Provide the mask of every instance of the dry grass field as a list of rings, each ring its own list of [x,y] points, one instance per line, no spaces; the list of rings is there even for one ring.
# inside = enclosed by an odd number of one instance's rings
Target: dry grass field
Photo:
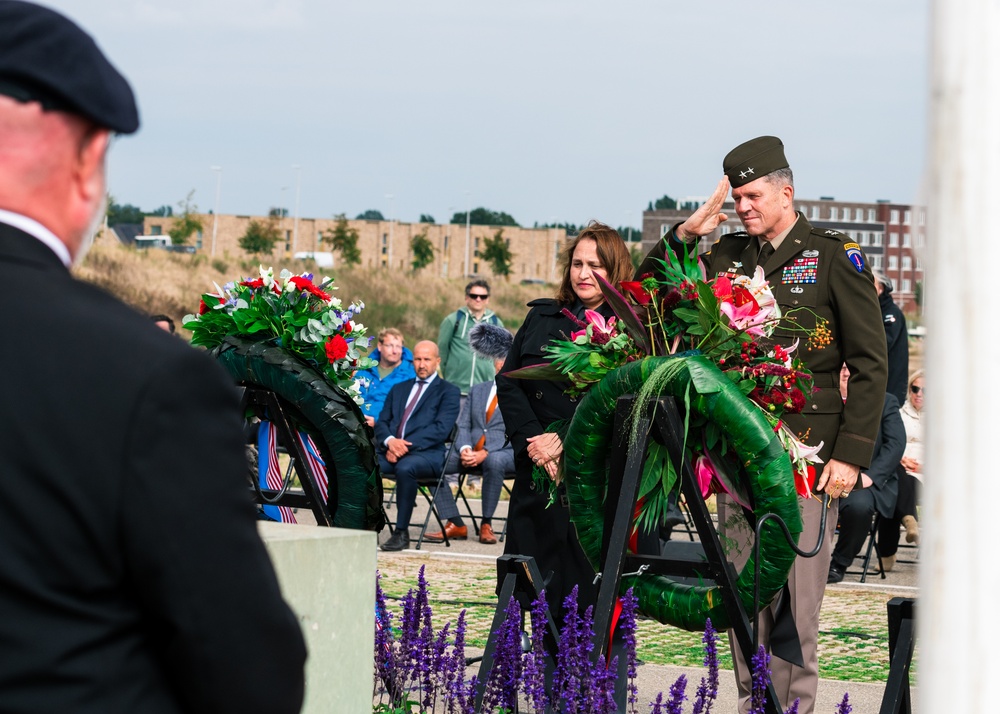
[[[178,332],[187,337],[189,333],[179,327],[184,315],[196,312],[201,294],[214,291],[214,285],[257,275],[258,263],[224,256],[213,260],[204,255],[175,253],[154,249],[134,249],[106,240],[96,243],[84,262],[75,272],[79,278],[98,285],[145,314],[169,314],[178,325]],[[362,299],[367,307],[359,318],[373,336],[382,327],[396,326],[404,333],[407,345],[412,347],[419,339],[436,339],[441,321],[449,313],[464,305],[463,292],[466,281],[435,277],[424,271],[418,273],[362,268],[328,270],[320,269],[312,261],[286,260],[264,256],[260,261],[265,267],[272,266],[277,274],[284,267],[295,273],[312,272],[318,276],[329,275],[335,278],[339,297],[346,302]],[[535,298],[552,296],[555,288],[549,285],[523,285],[487,278],[491,286],[491,307],[509,328],[519,326],[527,312],[526,303]]]

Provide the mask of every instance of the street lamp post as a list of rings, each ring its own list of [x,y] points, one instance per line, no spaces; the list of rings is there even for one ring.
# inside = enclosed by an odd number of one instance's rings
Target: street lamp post
[[[385,196],[389,203],[388,217],[389,223],[389,229],[387,253],[387,268],[392,269],[393,245],[393,227],[394,223],[393,216],[393,204],[394,194],[386,194]]]
[[[464,274],[463,278],[467,278],[470,273],[470,256],[471,234],[471,191],[465,191],[467,202],[466,235],[464,266]]]
[[[211,170],[217,172],[217,182],[215,202],[215,207],[213,215],[213,224],[211,248],[211,257],[215,256],[218,221],[219,206],[221,190],[222,170],[222,166],[210,166]]]
[[[286,185],[280,188],[280,196],[281,196],[277,210],[280,221],[279,225],[282,232],[284,232],[285,224],[285,215],[287,211],[284,206],[286,192],[288,188]],[[285,258],[288,259],[288,242],[284,235],[283,237],[285,244]]]
[[[301,166],[296,164],[291,166],[296,173],[296,184],[295,207],[292,244],[292,253],[294,257],[297,246],[298,227],[299,219],[300,191]]]

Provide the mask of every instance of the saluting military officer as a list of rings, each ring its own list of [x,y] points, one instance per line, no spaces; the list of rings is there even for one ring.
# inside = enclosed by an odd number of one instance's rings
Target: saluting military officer
[[[779,138],[764,135],[737,146],[723,161],[724,175],[709,200],[684,222],[675,226],[647,256],[637,273],[653,272],[667,245],[677,254],[694,250],[699,238],[711,233],[728,218],[721,210],[731,186],[736,212],[745,230],[724,235],[702,258],[709,278],[724,274],[752,276],[759,263],[783,312],[790,320],[775,331],[774,340],[786,347],[804,334],[790,327],[793,323],[805,329],[823,328],[824,340],[801,341],[797,354],[814,374],[817,391],[800,415],[786,415],[786,424],[808,445],[824,444],[819,454],[825,463],[814,490],[831,495],[822,550],[815,558],[796,558],[789,577],[787,597],[781,597],[760,615],[760,641],[771,650],[772,682],[784,708],[798,698],[802,714],[812,713],[819,679],[816,650],[820,610],[828,573],[840,497],[854,489],[861,469],[869,465],[879,425],[887,378],[886,342],[873,277],[859,246],[840,232],[815,228],[793,206],[793,177]],[[730,517],[738,507],[720,497],[719,522],[739,545],[730,558],[740,568],[750,555],[751,529],[742,527],[744,520]],[[811,551],[818,536],[822,504],[817,499],[802,499],[803,529],[799,546]],[[748,711],[750,700],[750,672],[737,647],[731,645],[737,668],[741,711]],[[782,648],[778,632],[771,638],[771,628],[789,623],[792,616],[802,650]],[[849,399],[844,404],[838,388],[840,364],[844,363],[850,368]]]

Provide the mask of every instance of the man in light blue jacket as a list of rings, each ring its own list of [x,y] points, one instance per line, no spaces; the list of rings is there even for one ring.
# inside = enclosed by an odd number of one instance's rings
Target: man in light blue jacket
[[[378,347],[370,356],[379,363],[366,370],[357,372],[354,379],[361,382],[361,395],[364,400],[362,410],[369,425],[373,427],[379,416],[390,389],[396,384],[415,377],[412,352],[403,345],[403,335],[398,329],[390,327],[380,331],[378,335]]]

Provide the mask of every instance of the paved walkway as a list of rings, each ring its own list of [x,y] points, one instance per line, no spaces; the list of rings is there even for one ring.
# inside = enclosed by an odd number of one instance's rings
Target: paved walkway
[[[387,558],[404,558],[418,560],[428,564],[428,578],[432,576],[434,562],[443,560],[453,562],[468,560],[490,563],[503,553],[503,543],[492,545],[481,544],[472,534],[471,522],[466,517],[466,521],[470,526],[470,539],[463,541],[452,541],[450,545],[423,543],[418,551],[415,547],[418,528],[410,528],[411,548],[401,553],[386,553],[379,551],[380,562]],[[917,597],[917,579],[916,548],[903,547],[899,553],[900,561],[883,580],[876,572],[870,572],[864,584],[860,583],[860,571],[857,566],[849,572],[843,583],[827,586],[832,590],[863,589],[886,593],[886,600],[894,596]],[[853,683],[836,680],[820,680],[816,713],[833,712],[847,691],[855,714],[875,713],[879,711],[884,690],[884,684]],[[645,664],[640,667],[638,676],[639,700],[642,704],[654,700],[658,692],[666,692],[681,673],[685,674],[688,680],[687,695],[693,697],[704,669]],[[737,695],[735,681],[731,671],[723,671],[720,677],[719,699],[716,710],[722,712],[736,712]],[[419,498],[413,521],[422,520],[426,513],[426,504]],[[495,517],[506,516],[508,501],[501,501]],[[480,502],[474,499],[469,501],[478,517]],[[504,521],[494,521],[494,527],[499,536]],[[380,536],[380,542],[389,538],[388,528]],[[690,699],[683,710],[690,711]],[[687,537],[682,533],[675,532],[675,537]],[[389,511],[390,519],[396,515],[393,509]],[[438,530],[435,523],[428,530]],[[877,568],[877,557],[872,560]]]

